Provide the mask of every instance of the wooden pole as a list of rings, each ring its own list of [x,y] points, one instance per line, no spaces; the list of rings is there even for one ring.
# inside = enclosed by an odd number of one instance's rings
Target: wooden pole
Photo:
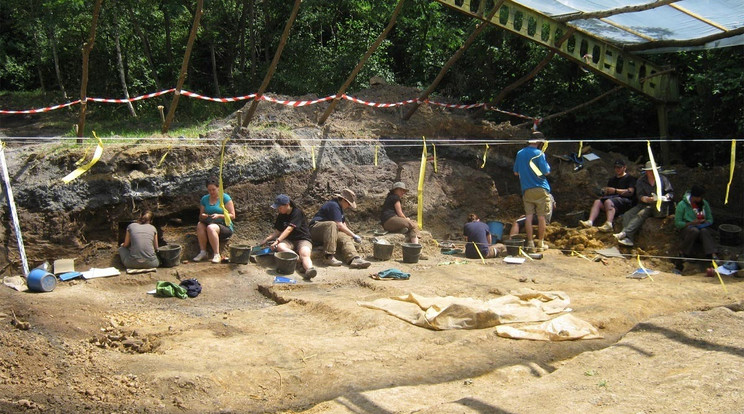
[[[418,100],[422,101],[428,98],[428,97],[440,83],[446,73],[471,45],[487,26],[490,21],[498,11],[505,0],[499,0],[485,19],[487,22],[481,22],[471,34],[461,47],[455,52],[441,69],[438,75],[429,87],[419,96]],[[402,120],[409,120],[411,117],[417,110],[421,103],[417,102],[416,101],[404,116]]]
[[[387,26],[370,47],[351,73],[339,90],[329,106],[321,117],[318,122],[319,125],[323,125],[335,108],[342,96],[353,81],[358,73],[365,64],[369,58],[375,51],[390,32],[395,24],[397,17],[401,10],[405,0],[399,0]]]
[[[200,20],[202,13],[204,0],[197,0],[197,5],[191,30],[187,43],[186,50],[183,59],[177,84],[175,88],[174,95],[165,120],[161,129],[162,133],[167,133],[174,116],[180,95],[180,91],[185,81],[190,55],[198,29]]]
[[[88,69],[89,55],[93,48],[95,39],[98,18],[99,18],[102,2],[102,0],[96,0],[94,7],[88,41],[84,44],[83,53],[80,99],[81,103],[78,126],[77,127],[77,142],[82,144],[82,138],[84,134],[85,120],[87,105],[87,95]]]
[[[261,97],[266,90],[270,81],[274,75],[280,57],[289,35],[290,30],[297,16],[302,0],[296,0],[289,19],[286,24],[277,49],[275,53],[268,71],[263,80],[256,95],[253,100],[242,122],[242,126],[247,126],[250,122],[257,108],[258,103]]]

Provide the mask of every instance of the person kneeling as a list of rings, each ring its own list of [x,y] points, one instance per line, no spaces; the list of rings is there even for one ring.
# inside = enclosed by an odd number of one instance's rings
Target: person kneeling
[[[301,261],[304,274],[303,278],[308,281],[317,275],[317,271],[313,266],[311,258],[312,244],[310,232],[304,212],[291,201],[289,196],[281,194],[276,197],[274,204],[271,207],[277,210],[278,214],[274,224],[274,231],[262,241],[261,245],[267,245],[270,239],[274,241],[270,244],[271,249],[280,252],[288,252],[293,251],[297,253]]]
[[[467,258],[475,259],[484,258],[494,258],[499,256],[499,254],[506,251],[506,246],[500,243],[492,244],[492,237],[488,225],[480,221],[479,217],[472,213],[468,215],[468,221],[465,225],[463,230],[467,243],[465,247],[465,254]]]

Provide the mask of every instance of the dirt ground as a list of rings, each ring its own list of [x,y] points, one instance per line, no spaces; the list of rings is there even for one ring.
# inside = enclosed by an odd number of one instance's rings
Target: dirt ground
[[[359,251],[373,263],[366,271],[318,266],[318,276],[310,283],[293,273],[294,284],[274,284],[275,270],[270,264],[189,263],[197,248],[193,228],[185,219],[203,193],[201,186],[186,195],[156,195],[136,201],[138,209],[155,208],[165,220],[163,239],[184,247],[183,264],[145,274],[60,282],[52,293],[19,292],[0,285],[0,412],[211,413],[275,412],[286,413],[702,413],[744,413],[744,345],[744,277],[706,277],[707,261],[688,261],[681,275],[674,273],[669,257],[676,253],[672,217],[648,219],[634,248],[621,250],[627,256],[597,261],[594,250],[618,245],[610,234],[575,227],[573,212],[587,210],[619,154],[603,152],[599,144],[593,150],[603,158],[575,172],[573,164],[550,158],[558,209],[546,236],[551,247],[540,260],[508,265],[501,257],[483,262],[441,253],[434,240],[453,240],[460,248],[463,219],[472,210],[507,224],[523,211],[511,169],[514,149],[492,149],[486,168],[480,169],[482,152],[450,149],[440,146],[440,173],[427,172],[423,259],[416,264],[402,263],[401,235],[385,236],[396,243],[393,259],[381,262],[372,257],[378,206],[392,181],[417,182],[420,154],[390,151],[383,166],[339,164],[340,154],[331,153],[318,172],[304,171],[292,175],[236,180],[227,191],[235,198],[241,230],[230,243],[253,245],[269,233],[272,213],[265,194],[287,191],[311,214],[332,186],[350,185],[359,191],[359,208],[348,215],[353,226],[364,238]],[[495,328],[435,331],[417,327],[384,312],[360,306],[359,302],[408,294],[488,300],[526,289],[542,292],[561,291],[570,297],[570,313],[597,327],[603,339],[547,342],[497,337]],[[279,146],[299,141],[298,137],[455,137],[520,139],[525,134],[507,125],[494,125],[438,108],[423,107],[408,123],[400,123],[400,109],[375,109],[343,102],[322,130],[313,123],[324,107],[286,108],[260,103],[255,127],[240,134],[270,138]],[[120,265],[117,258],[116,224],[133,214],[134,198],[75,211],[28,206],[20,210],[31,263],[75,256],[77,270]],[[78,188],[92,192],[135,180],[145,186],[148,178],[166,175],[197,181],[189,172],[211,167],[209,148],[170,149],[168,170],[153,167],[163,154],[162,148],[141,149],[133,145],[105,154],[99,165],[117,179],[99,182],[94,168]],[[43,149],[10,162],[14,184],[41,200],[66,201],[58,187],[33,187],[38,182],[51,182],[83,155],[81,149],[67,153]],[[721,195],[728,177],[728,168],[690,168],[679,165],[670,177],[680,197],[690,182],[705,182],[713,194]],[[159,280],[177,282],[189,278],[199,279],[204,291],[194,299],[159,298],[148,294]],[[393,102],[417,96],[417,90],[390,85],[353,94],[370,101]],[[18,261],[6,211],[2,213],[3,276],[17,273]],[[734,181],[732,206],[715,205],[715,215],[728,223],[741,219],[742,181]],[[46,135],[43,122],[35,117],[2,125],[5,135]],[[308,168],[309,161],[279,149],[272,153],[248,153],[242,158],[265,157],[287,168]],[[368,275],[393,267],[412,274],[410,280],[378,281]],[[744,246],[721,246],[721,254],[728,259],[742,257]],[[638,254],[644,267],[660,272],[644,279],[628,278],[639,267]],[[213,123],[215,138],[231,132],[228,119]],[[570,152],[574,144],[554,144],[551,153]],[[232,149],[228,159],[237,164],[239,150]],[[636,167],[644,160],[627,159]]]

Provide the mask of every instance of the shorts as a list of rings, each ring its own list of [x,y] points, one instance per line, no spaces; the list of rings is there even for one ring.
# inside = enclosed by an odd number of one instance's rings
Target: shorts
[[[525,190],[523,197],[523,202],[526,216],[536,214],[539,216],[546,216],[551,213],[551,201],[549,192],[545,188],[539,187],[535,187]]]
[[[616,214],[621,214],[628,210],[633,206],[633,202],[630,198],[622,197],[611,197],[610,200],[617,211]]]
[[[282,243],[286,243],[289,247],[291,249],[297,253],[299,254],[300,250],[304,247],[307,246],[312,252],[312,242],[302,239],[300,240],[294,240],[296,241],[288,240],[283,240]]]

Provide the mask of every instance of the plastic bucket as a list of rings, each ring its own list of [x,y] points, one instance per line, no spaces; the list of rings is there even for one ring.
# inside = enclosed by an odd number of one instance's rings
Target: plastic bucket
[[[373,255],[376,259],[381,260],[389,260],[392,256],[394,248],[394,244],[386,243],[375,242],[373,246]]]
[[[742,230],[739,226],[731,224],[721,224],[718,228],[719,231],[720,243],[721,244],[729,246],[738,246],[741,242],[741,234]]]
[[[230,245],[230,262],[237,264],[246,264],[250,262],[250,258],[252,250],[252,248],[250,245],[242,244],[237,244],[235,245]]]
[[[403,262],[406,263],[417,263],[421,254],[422,244],[404,243],[402,244]]]
[[[158,251],[158,255],[160,262],[161,267],[172,267],[176,266],[180,264],[181,258],[182,249],[180,245],[172,244],[167,244],[167,245],[159,247]]]
[[[52,274],[42,269],[36,269],[31,270],[27,277],[27,284],[29,289],[36,292],[49,292],[53,291],[56,286],[57,282],[56,277]]]
[[[298,256],[295,252],[275,252],[274,256],[276,267],[276,271],[281,274],[292,274],[294,273]]]
[[[491,233],[492,237],[492,243],[502,240],[503,236],[504,223],[497,221],[488,221],[487,224],[489,228],[489,232]]]
[[[581,210],[582,211],[575,211],[565,214],[567,228],[568,227],[579,227],[581,219],[582,220],[584,220],[585,215],[585,211]]]
[[[512,239],[510,240],[506,240],[503,242],[505,245],[507,250],[507,254],[513,256],[518,256],[520,248],[523,248],[525,244],[525,239]]]

